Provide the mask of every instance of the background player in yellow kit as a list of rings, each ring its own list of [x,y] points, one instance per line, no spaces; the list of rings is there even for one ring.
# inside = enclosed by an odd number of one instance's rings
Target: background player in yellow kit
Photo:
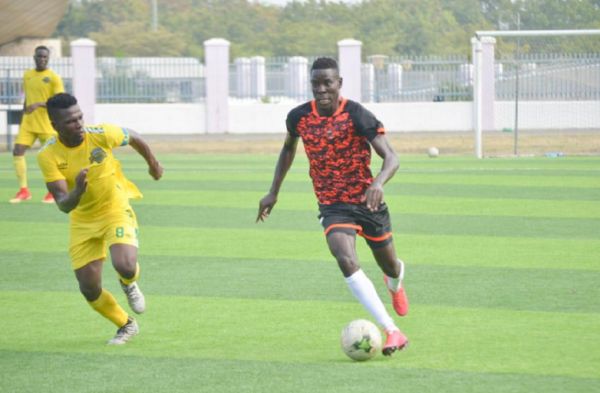
[[[70,215],[70,257],[81,292],[92,307],[118,327],[117,334],[107,343],[112,344],[123,344],[139,332],[136,320],[124,311],[110,292],[102,288],[102,268],[108,246],[112,263],[120,278],[120,282],[132,310],[137,313],[145,311],[145,299],[136,282],[139,275],[139,266],[137,262],[138,228],[136,217],[128,199],[141,197],[139,190],[123,176],[119,162],[113,155],[113,148],[129,144],[147,161],[150,175],[156,180],[161,178],[163,169],[148,146],[138,134],[128,129],[108,124],[93,126],[84,126],[82,113],[75,97],[62,92],[48,100],[47,107],[52,124],[59,135],[49,139],[38,154],[38,161],[48,189],[52,194],[60,210]]]
[[[23,75],[23,88],[25,96],[22,120],[13,150],[13,159],[16,174],[20,188],[15,197],[10,200],[11,203],[17,203],[31,199],[31,194],[28,188],[27,175],[27,167],[25,157],[26,150],[32,146],[38,138],[42,144],[52,136],[56,134],[49,120],[46,108],[46,101],[53,96],[64,91],[63,83],[60,76],[47,67],[49,59],[49,49],[44,46],[39,46],[35,49],[34,58],[36,68],[28,70]],[[47,193],[42,201],[46,203],[53,203],[52,193]]]

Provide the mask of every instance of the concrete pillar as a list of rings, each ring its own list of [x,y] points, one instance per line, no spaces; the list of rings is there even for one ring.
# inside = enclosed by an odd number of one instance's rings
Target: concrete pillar
[[[229,131],[229,109],[228,105],[229,91],[229,52],[230,42],[224,39],[218,38],[213,38],[204,42],[205,51],[206,79],[206,127],[207,133],[225,133]]]
[[[402,64],[390,63],[387,68],[388,78],[388,89],[390,97],[398,97],[402,90],[403,76],[403,69]]]
[[[73,94],[77,99],[84,116],[84,122],[87,124],[95,124],[96,88],[96,43],[89,39],[82,38],[71,42],[71,53],[73,69]]]
[[[235,58],[234,62],[236,69],[235,80],[236,78],[236,94],[238,98],[249,98],[251,95],[251,62],[249,58],[243,57]]]
[[[287,95],[299,101],[306,100],[308,97],[308,85],[309,81],[308,68],[308,59],[304,57],[297,56],[289,58],[288,62],[288,93]]]
[[[266,75],[265,58],[261,56],[257,56],[250,58],[251,80],[251,96],[254,98],[262,98],[266,96]]]
[[[364,102],[375,102],[375,68],[373,64],[369,63],[362,64],[362,80],[366,82],[362,87],[363,92],[362,96]]]
[[[338,51],[340,74],[343,79],[343,83],[341,91],[341,95],[346,98],[359,102],[362,100],[361,79],[361,67],[362,63],[361,56],[361,49],[362,45],[361,41],[350,39],[345,39],[338,42]]]

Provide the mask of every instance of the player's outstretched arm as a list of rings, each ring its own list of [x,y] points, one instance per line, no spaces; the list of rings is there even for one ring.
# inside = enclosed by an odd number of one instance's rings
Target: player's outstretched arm
[[[276,167],[271,187],[268,194],[263,197],[259,202],[259,208],[256,222],[265,220],[269,215],[277,201],[278,194],[284,179],[294,160],[297,147],[298,138],[287,134],[286,139],[280,153]]]
[[[163,169],[159,161],[156,159],[149,146],[142,138],[139,134],[134,131],[129,130],[129,145],[135,150],[144,158],[148,165],[149,173],[155,180],[159,180],[162,176],[163,172]]]
[[[59,180],[52,182],[46,183],[48,191],[52,194],[59,209],[67,214],[79,204],[81,197],[87,188],[87,179],[88,167],[80,171],[75,180],[75,186],[71,192],[69,192],[66,180]]]
[[[399,166],[398,156],[391,145],[385,135],[377,135],[371,142],[371,144],[376,153],[383,159],[382,169],[381,170],[365,193],[365,197],[367,208],[372,211],[376,211],[383,200],[384,193],[383,188],[384,184],[393,177]]]

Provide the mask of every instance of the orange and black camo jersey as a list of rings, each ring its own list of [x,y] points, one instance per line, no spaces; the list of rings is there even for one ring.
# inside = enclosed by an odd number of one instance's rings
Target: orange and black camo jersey
[[[360,104],[351,100],[341,99],[338,109],[331,117],[323,117],[318,114],[314,100],[305,103],[295,108],[289,112],[286,121],[287,130],[290,135],[301,138],[310,164],[309,174],[312,179],[315,193],[319,203],[328,205],[339,202],[354,204],[361,204],[361,198],[373,180],[370,168],[371,154],[370,141],[380,134],[385,133],[383,125],[374,115]]]

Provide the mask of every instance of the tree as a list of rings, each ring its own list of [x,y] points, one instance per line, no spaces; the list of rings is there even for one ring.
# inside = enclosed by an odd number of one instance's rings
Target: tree
[[[318,0],[292,1],[283,7],[263,5],[253,0],[159,0],[159,29],[155,33],[150,27],[152,17],[149,0],[72,0],[67,13],[59,25],[55,35],[68,42],[74,38],[89,37],[98,41],[99,52],[103,55],[138,56],[203,56],[205,40],[217,37],[225,38],[231,42],[232,57],[247,56],[336,55],[338,40],[352,38],[362,41],[364,55],[381,54],[390,56],[409,55],[423,55],[470,54],[470,39],[476,30],[516,29],[519,14],[521,29],[559,29],[600,28],[600,0],[368,0],[351,4]],[[581,49],[598,51],[599,44],[587,43]],[[530,50],[548,50],[541,46],[532,46]],[[514,45],[499,40],[499,47]],[[559,46],[569,45],[569,41],[563,41]]]

